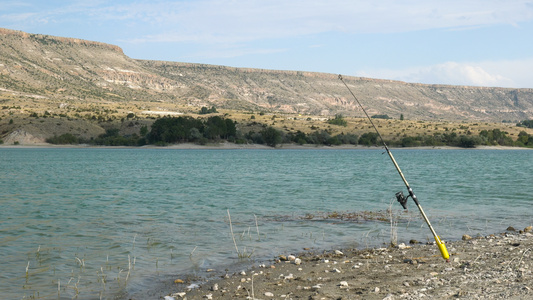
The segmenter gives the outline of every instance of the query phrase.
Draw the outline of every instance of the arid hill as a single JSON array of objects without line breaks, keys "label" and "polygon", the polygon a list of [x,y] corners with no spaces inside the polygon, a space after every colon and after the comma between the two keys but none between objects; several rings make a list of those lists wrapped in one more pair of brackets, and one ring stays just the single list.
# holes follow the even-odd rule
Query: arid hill
[{"label": "arid hill", "polygon": [[[137,60],[128,58],[118,46],[76,39],[34,34],[0,28],[0,103],[5,107],[27,107],[26,101],[48,103],[54,108],[61,104],[74,106],[107,103],[131,104],[137,102],[155,102],[171,104],[181,108],[190,106],[193,111],[202,106],[214,106],[223,109],[332,116],[339,113],[345,116],[361,116],[362,112],[356,106],[350,94],[334,74],[236,68],[221,66],[172,62]],[[407,118],[422,120],[515,121],[533,118],[533,89],[512,89],[508,88],[431,85],[345,76],[347,82],[371,114],[385,114],[398,119],[401,113]]]}]

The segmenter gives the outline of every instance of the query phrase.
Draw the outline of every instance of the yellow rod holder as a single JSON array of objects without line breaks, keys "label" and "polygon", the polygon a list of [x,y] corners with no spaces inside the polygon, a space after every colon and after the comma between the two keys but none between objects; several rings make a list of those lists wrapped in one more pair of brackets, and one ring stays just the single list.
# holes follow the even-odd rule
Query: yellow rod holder
[{"label": "yellow rod holder", "polygon": [[411,197],[417,206],[424,220],[432,233],[443,258],[448,262],[449,260],[449,254],[444,243],[436,233],[430,222],[419,203],[417,198],[412,189],[409,185],[405,177],[380,133],[365,109],[343,79],[341,74],[338,77],[346,87],[349,91],[360,107],[363,111],[378,135],[388,154],[396,169],[404,183]]}]

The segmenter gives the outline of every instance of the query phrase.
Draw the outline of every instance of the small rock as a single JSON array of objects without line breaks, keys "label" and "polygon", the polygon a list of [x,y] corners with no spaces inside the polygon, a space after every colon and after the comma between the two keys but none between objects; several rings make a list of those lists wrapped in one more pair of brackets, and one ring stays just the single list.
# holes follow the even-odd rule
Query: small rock
[{"label": "small rock", "polygon": [[167,300],[175,300],[175,298],[171,296],[164,296],[164,299]]},{"label": "small rock", "polygon": [[513,231],[512,232],[516,231],[516,229],[514,227],[510,226],[505,230],[509,231]]},{"label": "small rock", "polygon": [[294,279],[294,275],[292,273],[288,275],[283,278],[287,280]]},{"label": "small rock", "polygon": [[379,293],[380,292],[380,288],[379,287],[375,287],[374,292],[375,293]]},{"label": "small rock", "polygon": [[287,256],[283,255],[280,255],[279,258],[281,261],[288,261],[288,260]]},{"label": "small rock", "polygon": [[335,250],[335,254],[338,255],[344,255],[343,252],[339,251],[340,250]]},{"label": "small rock", "polygon": [[203,297],[209,300],[212,300],[213,298],[212,299],[212,294],[208,294]]},{"label": "small rock", "polygon": [[207,269],[206,272],[213,272],[216,270],[212,269]]},{"label": "small rock", "polygon": [[404,282],[403,285],[407,287],[410,287],[410,284],[408,282]]},{"label": "small rock", "polygon": [[212,287],[211,290],[214,291],[218,291],[219,287],[218,284],[215,283]]},{"label": "small rock", "polygon": [[411,244],[419,244],[419,241],[415,240],[416,239],[412,239],[408,242]]},{"label": "small rock", "polygon": [[263,294],[267,297],[274,297],[274,294],[270,292],[266,292]]},{"label": "small rock", "polygon": [[245,271],[241,271],[240,274],[240,275],[245,276],[246,274],[246,272]]},{"label": "small rock", "polygon": [[332,272],[337,273],[341,273],[341,271],[339,269],[335,268],[332,270]]},{"label": "small rock", "polygon": [[200,287],[198,284],[192,283],[194,284],[190,284],[188,287],[187,285],[187,289],[192,289],[190,290],[195,289],[196,289]]},{"label": "small rock", "polygon": [[181,279],[176,279],[174,282],[178,284],[183,283],[185,282]]},{"label": "small rock", "polygon": [[401,250],[410,248],[411,247],[407,246],[403,243],[402,243],[398,245],[398,248],[401,249]]},{"label": "small rock", "polygon": [[293,261],[297,258],[293,255],[290,255],[287,257],[289,261]]},{"label": "small rock", "polygon": [[525,228],[524,228],[523,232],[527,233],[528,232],[532,232],[533,230],[533,226],[529,226]]},{"label": "small rock", "polygon": [[312,289],[321,289],[321,284],[317,284],[317,285],[312,286]]},{"label": "small rock", "polygon": [[175,297],[184,298],[186,295],[186,293],[184,292],[181,292],[173,294],[170,296]]},{"label": "small rock", "polygon": [[348,287],[348,285],[347,281],[341,281],[339,285],[341,288],[344,287]]},{"label": "small rock", "polygon": [[472,238],[472,237],[466,234],[465,234],[461,237],[463,238],[461,239],[466,241],[467,240],[471,240]]},{"label": "small rock", "polygon": [[294,264],[299,265],[302,263],[301,259],[300,258],[296,258],[294,261]]}]

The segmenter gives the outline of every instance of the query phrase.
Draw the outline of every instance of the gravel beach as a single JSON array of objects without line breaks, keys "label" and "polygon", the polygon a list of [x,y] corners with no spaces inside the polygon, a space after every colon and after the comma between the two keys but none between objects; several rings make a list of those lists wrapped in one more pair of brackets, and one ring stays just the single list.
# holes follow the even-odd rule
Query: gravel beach
[{"label": "gravel beach", "polygon": [[443,259],[435,244],[421,244],[414,241],[407,245],[401,244],[395,247],[360,250],[352,249],[342,249],[320,253],[302,249],[303,253],[282,255],[269,262],[255,264],[252,268],[201,282],[188,280],[177,276],[172,290],[160,297],[167,300],[192,299],[418,299],[425,298],[454,299],[533,299],[533,239],[532,226],[516,231],[510,227],[503,233],[480,237],[463,236],[462,240],[446,243],[450,256],[449,263]]}]

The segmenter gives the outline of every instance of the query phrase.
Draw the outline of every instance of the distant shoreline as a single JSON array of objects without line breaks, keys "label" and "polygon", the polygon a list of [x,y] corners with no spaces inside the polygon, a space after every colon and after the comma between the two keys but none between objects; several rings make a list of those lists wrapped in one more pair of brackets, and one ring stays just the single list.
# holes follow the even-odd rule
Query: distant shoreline
[{"label": "distant shoreline", "polygon": [[[236,150],[240,149],[257,150],[310,150],[314,149],[319,150],[362,150],[383,149],[383,146],[342,145],[336,146],[331,146],[308,144],[301,145],[293,144],[284,144],[275,148],[269,146],[258,144],[239,144],[224,142],[223,143],[202,145],[191,143],[183,143],[166,146],[157,146],[153,145],[139,146],[98,146],[82,144],[78,145],[55,145],[46,143],[32,144],[10,145],[1,144],[0,148],[22,148],[26,149],[37,148],[46,148],[55,149],[53,148],[92,149],[167,149],[190,150]],[[474,148],[467,148],[448,146],[431,146],[409,147],[395,147],[389,146],[389,149],[394,150],[402,149],[407,150],[533,150],[533,148],[504,146],[491,146],[481,145]]]}]

